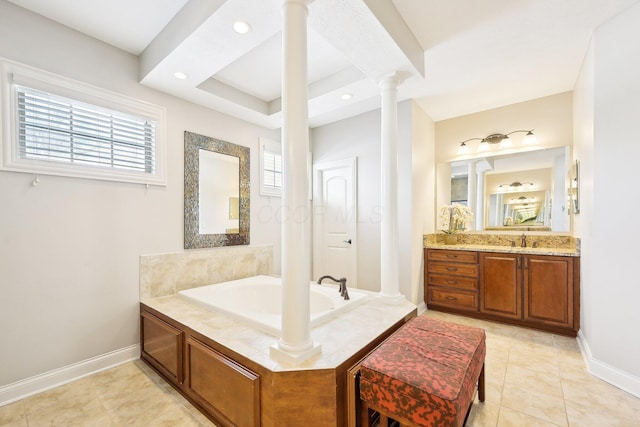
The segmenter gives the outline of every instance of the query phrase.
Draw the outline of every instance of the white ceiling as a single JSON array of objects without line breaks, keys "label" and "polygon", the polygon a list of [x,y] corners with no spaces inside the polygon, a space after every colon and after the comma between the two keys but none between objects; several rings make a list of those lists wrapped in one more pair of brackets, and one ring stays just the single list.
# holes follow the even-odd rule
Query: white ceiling
[{"label": "white ceiling", "polygon": [[[435,121],[572,90],[594,28],[640,0],[315,0],[310,4],[308,37],[309,121],[313,127],[378,108],[381,103],[377,79],[396,71],[406,80],[399,86],[398,100],[414,98]],[[140,83],[269,128],[280,128],[281,48],[281,0],[31,0],[8,0],[18,5],[138,56],[140,61]],[[247,35],[238,35],[230,29],[235,20],[245,20],[253,30]],[[177,70],[188,74],[187,80],[178,80],[173,75]],[[354,96],[347,102],[339,96],[348,92]]]}]

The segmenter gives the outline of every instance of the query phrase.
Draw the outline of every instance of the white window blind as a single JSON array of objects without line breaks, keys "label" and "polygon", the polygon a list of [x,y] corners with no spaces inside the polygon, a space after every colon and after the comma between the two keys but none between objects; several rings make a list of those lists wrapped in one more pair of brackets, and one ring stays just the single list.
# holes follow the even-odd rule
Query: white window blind
[{"label": "white window blind", "polygon": [[155,123],[148,120],[87,104],[22,86],[16,86],[17,101],[19,158],[70,163],[92,166],[130,170],[151,173],[155,173]]},{"label": "white window blind", "polygon": [[270,196],[280,196],[282,189],[282,160],[281,147],[280,143],[261,138],[260,144],[261,182],[261,195]]},{"label": "white window blind", "polygon": [[281,154],[278,154],[270,152],[265,152],[264,155],[264,184],[266,187],[277,188],[282,188],[282,163]]},{"label": "white window blind", "polygon": [[7,61],[0,61],[0,99],[2,103],[0,169],[42,175],[52,175],[157,185],[166,185],[165,141],[164,134],[165,108],[28,66]]}]

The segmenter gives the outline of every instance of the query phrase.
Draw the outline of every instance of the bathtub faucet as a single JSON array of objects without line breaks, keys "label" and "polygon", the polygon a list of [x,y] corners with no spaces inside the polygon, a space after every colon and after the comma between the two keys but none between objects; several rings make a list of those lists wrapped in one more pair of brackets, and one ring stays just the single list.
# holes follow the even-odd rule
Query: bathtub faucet
[{"label": "bathtub faucet", "polygon": [[323,279],[327,278],[337,283],[339,283],[339,291],[344,300],[348,300],[350,299],[348,293],[346,284],[347,280],[347,279],[343,277],[339,279],[335,279],[335,278],[329,275],[325,275],[325,276],[320,277],[316,283],[321,284]]}]

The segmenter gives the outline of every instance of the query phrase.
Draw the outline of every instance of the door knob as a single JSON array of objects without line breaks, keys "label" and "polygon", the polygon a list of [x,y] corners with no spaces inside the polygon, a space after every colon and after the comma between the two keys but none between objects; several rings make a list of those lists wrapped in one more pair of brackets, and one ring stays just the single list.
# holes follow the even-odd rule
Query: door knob
[{"label": "door knob", "polygon": [[352,244],[352,240],[350,239],[346,240],[343,240],[344,243]]}]

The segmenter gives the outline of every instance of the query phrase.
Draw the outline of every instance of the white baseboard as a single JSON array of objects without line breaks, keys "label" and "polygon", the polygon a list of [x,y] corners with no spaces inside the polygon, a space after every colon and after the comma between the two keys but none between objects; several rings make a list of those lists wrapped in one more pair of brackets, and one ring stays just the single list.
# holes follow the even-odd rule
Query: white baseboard
[{"label": "white baseboard", "polygon": [[0,406],[8,404],[24,398],[56,387],[87,376],[136,359],[140,358],[140,345],[136,344],[131,346],[60,368],[13,383],[0,387]]},{"label": "white baseboard", "polygon": [[595,359],[592,354],[587,341],[581,331],[579,331],[577,338],[588,372],[594,376],[603,380],[635,396],[640,398],[640,378],[634,376],[630,374],[599,360]]},{"label": "white baseboard", "polygon": [[427,309],[426,305],[424,301],[421,301],[417,306],[417,314],[420,315]]}]

